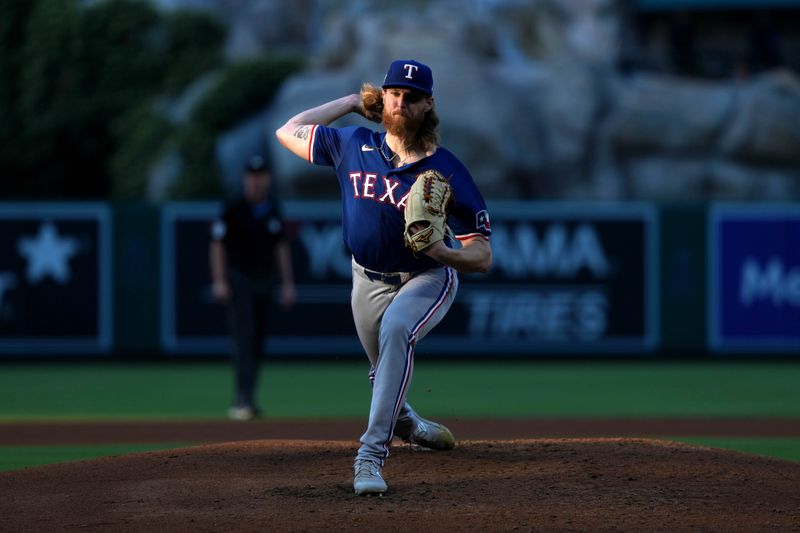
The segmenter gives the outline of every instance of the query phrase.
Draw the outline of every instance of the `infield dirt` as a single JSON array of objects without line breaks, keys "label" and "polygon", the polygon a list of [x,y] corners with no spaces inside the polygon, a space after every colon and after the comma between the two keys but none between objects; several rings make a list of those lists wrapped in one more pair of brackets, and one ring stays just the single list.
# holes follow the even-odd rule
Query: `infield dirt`
[{"label": "infield dirt", "polygon": [[390,487],[384,497],[356,497],[352,490],[352,462],[358,442],[311,440],[248,440],[88,460],[0,473],[0,530],[5,531],[379,531],[800,531],[800,464],[661,440],[633,438],[545,438],[537,439],[460,441],[451,452],[418,451],[404,445],[395,445],[383,473]]}]

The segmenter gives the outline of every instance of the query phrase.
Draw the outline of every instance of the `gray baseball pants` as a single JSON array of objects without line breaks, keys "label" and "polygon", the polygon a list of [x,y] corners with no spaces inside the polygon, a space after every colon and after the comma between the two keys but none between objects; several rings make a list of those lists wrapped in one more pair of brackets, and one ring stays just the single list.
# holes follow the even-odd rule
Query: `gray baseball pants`
[{"label": "gray baseball pants", "polygon": [[388,283],[368,277],[363,267],[353,261],[353,283],[351,303],[357,333],[370,362],[370,380],[372,384],[372,396],[367,430],[361,437],[358,458],[371,459],[382,465],[388,454],[397,421],[407,422],[414,414],[405,400],[411,382],[416,344],[442,320],[454,300],[459,285],[456,271],[446,266],[420,272],[399,283]]}]

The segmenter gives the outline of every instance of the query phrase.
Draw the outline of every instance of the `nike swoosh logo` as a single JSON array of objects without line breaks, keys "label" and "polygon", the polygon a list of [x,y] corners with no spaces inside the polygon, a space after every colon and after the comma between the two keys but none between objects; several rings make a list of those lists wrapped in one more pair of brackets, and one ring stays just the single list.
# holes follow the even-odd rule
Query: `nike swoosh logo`
[{"label": "nike swoosh logo", "polygon": [[376,149],[373,147],[371,147],[365,144],[363,144],[361,148],[362,153],[363,152],[373,151]]}]

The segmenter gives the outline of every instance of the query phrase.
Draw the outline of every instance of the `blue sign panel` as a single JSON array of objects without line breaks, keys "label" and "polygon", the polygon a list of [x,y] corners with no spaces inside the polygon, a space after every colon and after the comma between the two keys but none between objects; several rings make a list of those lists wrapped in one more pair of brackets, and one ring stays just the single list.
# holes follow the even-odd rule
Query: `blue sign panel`
[{"label": "blue sign panel", "polygon": [[658,346],[659,301],[658,294],[658,218],[656,209],[651,205],[634,203],[584,203],[495,202],[489,204],[492,220],[493,266],[488,274],[466,275],[451,311],[439,327],[450,328],[451,336],[446,339],[436,330],[433,335],[443,348],[454,344],[463,352],[520,354],[551,353],[640,353],[652,351]]},{"label": "blue sign panel", "polygon": [[743,351],[800,352],[800,206],[747,206],[721,205],[711,208],[709,225],[710,259],[709,263],[710,343],[714,351]]},{"label": "blue sign panel", "polygon": [[[491,204],[493,265],[488,274],[461,275],[459,294],[445,319],[420,344],[420,350],[442,355],[582,353],[639,353],[653,351],[658,346],[658,219],[655,207],[644,204],[495,202]],[[361,354],[350,310],[351,260],[343,245],[338,202],[287,202],[284,207],[297,284],[297,304],[290,310],[280,310],[271,315],[267,352],[289,355]],[[167,352],[179,353],[219,353],[227,350],[226,323],[222,308],[211,300],[208,266],[209,225],[220,208],[217,204],[173,203],[162,207],[162,343]]]},{"label": "blue sign panel", "polygon": [[111,274],[111,221],[107,206],[99,204],[0,203],[0,354],[84,354],[106,352],[110,349],[112,337]]},{"label": "blue sign panel", "polygon": [[[356,354],[361,351],[350,311],[351,262],[343,244],[339,205],[334,202],[285,202],[286,228],[292,254],[297,294],[297,304],[289,310],[277,309],[270,313],[266,353],[283,355]],[[162,246],[161,339],[165,351],[176,354],[220,354],[229,350],[228,323],[224,307],[214,301],[211,295],[211,280],[208,262],[208,248],[211,224],[220,211],[221,203],[175,202],[163,205],[161,213],[161,242]]]}]

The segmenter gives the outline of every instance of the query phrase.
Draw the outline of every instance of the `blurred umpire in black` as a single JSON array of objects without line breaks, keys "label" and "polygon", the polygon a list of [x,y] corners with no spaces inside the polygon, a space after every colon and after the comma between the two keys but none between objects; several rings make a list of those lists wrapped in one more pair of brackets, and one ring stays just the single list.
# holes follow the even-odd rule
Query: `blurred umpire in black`
[{"label": "blurred umpire in black", "polygon": [[280,207],[270,195],[272,177],[263,157],[256,155],[250,159],[244,169],[242,194],[226,206],[220,217],[213,223],[210,247],[210,267],[213,281],[212,290],[215,301],[228,304],[229,325],[233,343],[233,359],[235,374],[235,398],[228,412],[230,418],[237,420],[249,420],[260,414],[255,395],[264,337],[267,332],[268,312],[274,297],[274,276],[276,268],[280,279],[280,305],[287,309],[296,301],[290,252],[285,233]]}]

